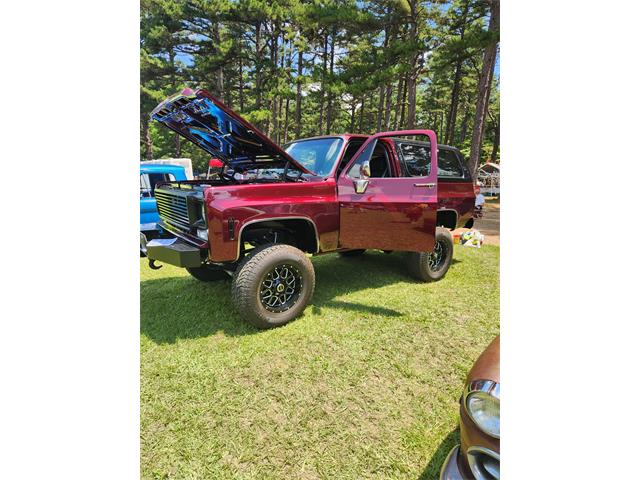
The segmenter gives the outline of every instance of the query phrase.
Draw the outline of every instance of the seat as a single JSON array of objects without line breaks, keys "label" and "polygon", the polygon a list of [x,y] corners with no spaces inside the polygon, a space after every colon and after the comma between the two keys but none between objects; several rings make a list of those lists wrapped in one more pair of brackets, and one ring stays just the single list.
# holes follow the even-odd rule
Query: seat
[{"label": "seat", "polygon": [[387,157],[386,152],[381,145],[377,145],[375,149],[369,162],[371,174],[371,178],[382,178],[390,176],[389,171]]}]

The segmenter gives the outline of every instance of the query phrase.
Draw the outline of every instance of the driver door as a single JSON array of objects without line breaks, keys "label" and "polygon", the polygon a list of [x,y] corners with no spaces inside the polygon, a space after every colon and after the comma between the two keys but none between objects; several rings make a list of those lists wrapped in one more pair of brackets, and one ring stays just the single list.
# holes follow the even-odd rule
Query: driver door
[{"label": "driver door", "polygon": [[[369,138],[340,175],[337,182],[340,217],[339,248],[358,249],[374,249],[423,252],[434,250],[437,204],[437,142],[435,132],[428,130],[412,130],[380,133]],[[379,151],[376,147],[383,137],[426,136],[430,143],[430,156],[425,155],[417,160],[419,168],[412,171],[421,176],[403,176],[408,173],[400,164],[393,142],[383,142],[392,146],[388,148],[390,172],[379,166]],[[372,156],[376,164],[372,168]]]}]

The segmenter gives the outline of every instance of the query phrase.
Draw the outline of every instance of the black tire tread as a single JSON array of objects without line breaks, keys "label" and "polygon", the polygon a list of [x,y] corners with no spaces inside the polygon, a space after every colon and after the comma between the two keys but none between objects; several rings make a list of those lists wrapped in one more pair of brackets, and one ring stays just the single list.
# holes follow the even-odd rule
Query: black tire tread
[{"label": "black tire tread", "polygon": [[[312,297],[315,286],[315,273],[311,261],[301,250],[286,244],[268,244],[256,248],[244,257],[239,263],[232,280],[232,300],[235,307],[242,317],[249,320],[257,327],[263,329],[280,325],[269,321],[262,311],[256,308],[251,286],[260,281],[258,270],[261,264],[277,252],[290,251],[295,254],[311,273],[311,286],[307,301]],[[281,324],[286,323],[302,312],[297,312],[292,318]],[[291,311],[296,311],[295,306]]]},{"label": "black tire tread", "polygon": [[423,271],[421,265],[423,261],[423,258],[428,252],[409,252],[407,259],[407,266],[410,274],[415,278],[423,281],[430,282],[437,281],[443,278],[446,274],[452,261],[454,244],[452,236],[450,231],[443,227],[436,227],[436,239],[439,237],[443,237],[449,244],[450,251],[448,264],[444,270],[444,272],[436,278],[429,276],[428,272]]}]

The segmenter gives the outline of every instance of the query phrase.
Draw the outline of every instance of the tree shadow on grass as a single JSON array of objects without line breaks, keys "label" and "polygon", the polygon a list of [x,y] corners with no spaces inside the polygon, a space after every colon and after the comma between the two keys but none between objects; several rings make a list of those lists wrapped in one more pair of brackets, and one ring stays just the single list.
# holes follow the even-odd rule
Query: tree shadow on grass
[{"label": "tree shadow on grass", "polygon": [[[189,276],[181,276],[141,281],[141,332],[156,343],[173,343],[180,339],[207,337],[218,332],[231,336],[256,334],[260,332],[236,312],[231,301],[231,278],[209,283],[198,281]],[[337,255],[324,255],[313,258],[317,286],[310,306],[315,314],[321,314],[323,307],[350,310],[367,315],[379,315],[397,317],[403,313],[380,305],[367,305],[349,301],[335,300],[340,296],[365,289],[373,289],[396,283],[419,283],[409,276],[401,254],[385,254],[374,251],[355,258],[344,258]]]},{"label": "tree shadow on grass", "polygon": [[366,305],[360,303],[340,301],[338,300],[330,300],[319,304],[313,301],[312,309],[313,313],[318,315],[322,313],[322,307],[339,308],[345,310],[350,310],[364,314],[382,315],[386,316],[397,317],[402,316],[402,313],[385,307]]},{"label": "tree shadow on grass", "polygon": [[243,322],[233,308],[230,296],[230,279],[209,283],[201,282],[189,276],[181,276],[149,280],[141,282],[140,299],[140,327],[142,333],[158,344],[173,343],[177,340],[206,337],[221,331],[230,336],[252,334],[258,331],[247,322]]},{"label": "tree shadow on grass", "polygon": [[427,466],[420,476],[418,480],[437,480],[440,475],[440,471],[449,453],[460,441],[459,428],[458,428],[449,433],[449,434],[441,443],[431,458]]}]

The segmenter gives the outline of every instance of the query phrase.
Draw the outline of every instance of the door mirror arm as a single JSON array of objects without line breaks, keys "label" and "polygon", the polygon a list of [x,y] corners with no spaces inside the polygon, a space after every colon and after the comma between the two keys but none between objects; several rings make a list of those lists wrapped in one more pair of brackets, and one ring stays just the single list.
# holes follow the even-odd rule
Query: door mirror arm
[{"label": "door mirror arm", "polygon": [[366,191],[369,181],[368,179],[356,179],[353,181],[354,185],[355,193],[359,194],[363,194]]}]

